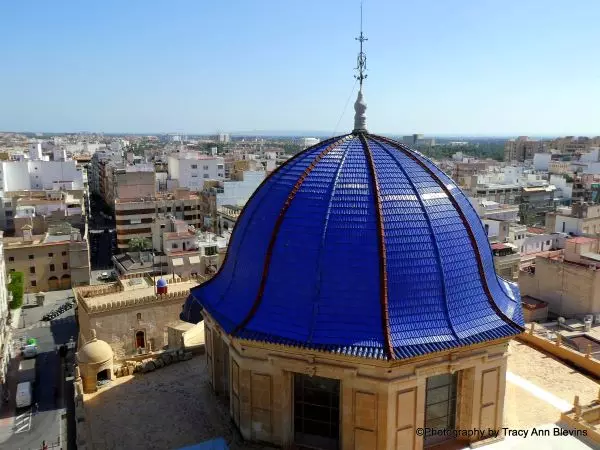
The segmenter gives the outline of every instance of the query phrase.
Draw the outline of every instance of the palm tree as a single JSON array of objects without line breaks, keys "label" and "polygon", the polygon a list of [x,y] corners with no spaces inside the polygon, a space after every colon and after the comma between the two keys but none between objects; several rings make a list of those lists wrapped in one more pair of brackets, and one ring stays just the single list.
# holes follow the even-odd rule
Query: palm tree
[{"label": "palm tree", "polygon": [[151,246],[151,245],[150,241],[146,238],[136,237],[130,240],[128,244],[130,252],[131,251],[135,251],[139,252],[139,257],[141,261],[141,255],[142,251],[148,250]]}]

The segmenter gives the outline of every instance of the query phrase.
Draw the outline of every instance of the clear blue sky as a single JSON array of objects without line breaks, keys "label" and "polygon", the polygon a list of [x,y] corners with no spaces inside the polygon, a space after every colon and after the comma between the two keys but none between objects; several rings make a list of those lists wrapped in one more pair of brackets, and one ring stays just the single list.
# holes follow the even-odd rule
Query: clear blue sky
[{"label": "clear blue sky", "polygon": [[[0,5],[0,130],[206,133],[260,130],[321,130],[333,133],[354,84],[353,69],[356,64],[359,0],[168,0],[61,1],[3,1]],[[421,0],[417,1],[365,0],[365,27],[369,75],[365,87],[370,131],[392,133],[515,135],[600,134],[600,0]],[[336,132],[351,130],[354,95]]]}]

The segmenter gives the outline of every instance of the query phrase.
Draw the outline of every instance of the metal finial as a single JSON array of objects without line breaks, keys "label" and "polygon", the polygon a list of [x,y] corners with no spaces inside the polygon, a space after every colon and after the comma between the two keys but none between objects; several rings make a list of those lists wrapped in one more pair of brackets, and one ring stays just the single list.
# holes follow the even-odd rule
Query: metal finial
[{"label": "metal finial", "polygon": [[363,33],[363,5],[361,0],[361,18],[360,35],[356,38],[360,43],[360,51],[357,58],[357,65],[356,69],[359,74],[354,76],[359,82],[359,90],[357,99],[354,105],[355,113],[354,132],[366,132],[366,111],[367,107],[362,92],[363,80],[367,79],[366,70],[366,55],[363,51],[363,42],[368,40]]}]

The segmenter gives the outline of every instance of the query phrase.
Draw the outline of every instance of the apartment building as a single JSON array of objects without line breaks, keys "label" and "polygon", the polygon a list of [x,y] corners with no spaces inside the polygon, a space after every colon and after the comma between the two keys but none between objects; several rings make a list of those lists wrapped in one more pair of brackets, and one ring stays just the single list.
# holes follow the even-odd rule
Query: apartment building
[{"label": "apartment building", "polygon": [[177,187],[186,188],[193,190],[201,190],[206,180],[225,180],[225,167],[224,158],[219,156],[211,156],[205,155],[195,152],[183,152],[169,155],[167,159],[168,167],[168,177],[172,180],[177,180]]},{"label": "apartment building", "polygon": [[177,219],[186,221],[188,225],[192,225],[198,228],[202,226],[204,220],[203,203],[200,195],[188,189],[180,188],[171,193],[159,193],[153,196],[136,199],[115,199],[115,210],[117,241],[118,248],[122,251],[128,249],[130,239],[135,238],[152,238],[152,232],[151,225],[160,213],[164,215],[170,214]]},{"label": "apartment building", "polygon": [[559,153],[572,154],[588,152],[593,147],[600,147],[600,136],[592,137],[586,137],[566,136],[549,141],[547,145],[549,149],[556,149]]},{"label": "apartment building", "polygon": [[564,250],[546,252],[537,255],[534,265],[521,271],[519,275],[519,285],[522,296],[528,295],[548,303],[549,310],[557,315],[569,318],[581,318],[588,314],[600,314],[600,258],[598,240],[584,237],[577,237],[566,240]]},{"label": "apartment building", "polygon": [[508,162],[517,161],[533,160],[534,154],[537,153],[543,153],[543,143],[537,140],[533,140],[526,136],[521,136],[516,139],[510,139],[505,143],[504,156],[504,160]]},{"label": "apartment building", "polygon": [[64,189],[71,190],[84,189],[84,177],[83,170],[74,160],[62,161],[24,160],[20,161],[4,161],[0,162],[0,190],[5,191],[38,190],[53,190]]},{"label": "apartment building", "polygon": [[571,207],[558,208],[555,212],[549,212],[546,216],[546,231],[549,233],[568,233],[576,236],[583,235],[595,235],[600,234],[600,204],[592,204],[585,202],[580,203],[573,203]]},{"label": "apartment building", "polygon": [[86,213],[85,190],[41,190],[31,191],[16,191],[0,192],[0,227],[6,231],[19,236],[22,226],[28,224],[32,226],[34,235],[46,232],[50,224],[66,221],[83,231]]},{"label": "apartment building", "polygon": [[25,284],[24,288],[27,293],[51,291],[61,289],[68,289],[74,286],[89,284],[90,276],[89,248],[87,239],[83,237],[80,231],[66,223],[60,225],[52,226],[47,233],[40,235],[33,235],[31,225],[25,225],[22,230],[22,237],[4,238],[4,251],[7,273],[15,272],[23,272]]}]

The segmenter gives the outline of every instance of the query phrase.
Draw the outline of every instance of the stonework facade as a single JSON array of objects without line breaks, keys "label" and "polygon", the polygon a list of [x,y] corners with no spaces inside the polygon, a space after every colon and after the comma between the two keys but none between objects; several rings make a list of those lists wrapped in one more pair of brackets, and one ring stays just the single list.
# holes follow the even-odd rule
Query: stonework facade
[{"label": "stonework facade", "polygon": [[[230,338],[208,314],[204,314],[207,365],[213,388],[217,393],[229,395],[231,417],[244,438],[251,441],[263,441],[288,448],[296,442],[294,402],[294,378],[299,376],[320,377],[339,381],[339,449],[415,450],[424,448],[424,438],[415,430],[425,427],[427,382],[430,377],[445,374],[456,374],[456,410],[455,429],[502,429],[508,339],[433,354],[405,361],[377,361],[239,340]],[[465,445],[482,437],[465,438]]]},{"label": "stonework facade", "polygon": [[[81,334],[88,337],[92,329],[96,330],[98,338],[108,343],[112,348],[116,359],[123,359],[133,355],[161,349],[168,345],[168,328],[180,323],[179,316],[184,302],[189,293],[189,289],[197,284],[196,280],[168,283],[168,293],[163,295],[155,295],[153,286],[145,283],[141,289],[128,290],[125,285],[132,279],[118,281],[108,287],[90,286],[75,289],[78,303],[78,320]],[[142,282],[147,283],[144,278],[139,278]]]}]

